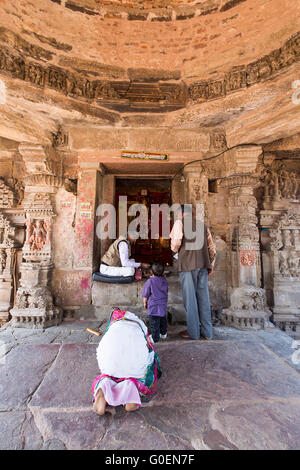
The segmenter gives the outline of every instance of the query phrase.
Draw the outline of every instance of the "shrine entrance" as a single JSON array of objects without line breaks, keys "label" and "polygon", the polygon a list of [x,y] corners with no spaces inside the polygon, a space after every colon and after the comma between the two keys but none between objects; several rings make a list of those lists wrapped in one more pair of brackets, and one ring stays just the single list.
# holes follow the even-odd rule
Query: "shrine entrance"
[{"label": "shrine entrance", "polygon": [[[171,179],[163,178],[159,179],[145,178],[129,178],[116,178],[115,185],[115,204],[117,212],[117,221],[119,221],[119,202],[121,196],[127,196],[127,210],[134,204],[141,204],[145,205],[148,211],[148,239],[141,239],[140,237],[132,247],[132,256],[136,261],[141,262],[141,261],[151,263],[155,261],[160,261],[167,265],[172,265],[172,253],[170,247],[170,240],[162,237],[162,214],[159,215],[159,231],[158,238],[151,238],[151,205],[155,204],[159,205],[164,204],[171,205]],[[138,212],[136,216],[127,216],[127,225],[140,214]],[[117,234],[118,232],[118,224],[117,226]]]}]

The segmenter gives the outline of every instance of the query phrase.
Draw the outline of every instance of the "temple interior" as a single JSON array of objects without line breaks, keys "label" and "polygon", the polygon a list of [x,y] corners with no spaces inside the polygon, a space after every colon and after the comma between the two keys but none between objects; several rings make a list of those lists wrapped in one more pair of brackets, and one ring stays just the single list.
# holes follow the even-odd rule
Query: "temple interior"
[{"label": "temple interior", "polygon": [[[121,0],[25,0],[21,2],[0,2],[0,320],[18,326],[40,328],[58,324],[66,317],[92,315],[97,319],[109,314],[109,305],[140,307],[140,287],[129,286],[125,288],[92,282],[92,274],[99,269],[100,259],[112,240],[100,240],[97,234],[99,204],[113,204],[118,212],[120,196],[127,196],[127,204],[203,204],[205,222],[210,228],[217,250],[215,271],[209,280],[212,309],[222,311],[222,323],[240,328],[261,328],[270,323],[296,337],[300,336],[300,62],[300,3],[284,0],[171,0],[151,0],[127,3]],[[169,242],[160,235],[156,239],[138,240],[133,249],[134,258],[146,261],[163,260],[172,270],[170,302],[175,319],[184,315],[178,296],[178,280]],[[130,154],[130,158],[121,157],[124,152]]]},{"label": "temple interior", "polygon": [[[145,239],[137,239],[131,250],[133,258],[139,262],[146,262],[152,264],[155,260],[160,261],[166,265],[172,264],[172,253],[169,244],[169,239],[163,238],[162,225],[162,214],[160,215],[159,226],[159,233],[151,235],[151,208],[154,204],[158,205],[165,204],[171,206],[171,183],[167,178],[161,179],[121,178],[117,178],[116,183],[115,206],[119,209],[119,196],[127,196],[127,214],[131,205],[136,204],[141,204],[147,208],[148,214],[147,220],[148,222],[148,230]],[[135,219],[135,215],[128,216],[127,224],[129,225],[131,221]],[[119,215],[117,211],[117,222],[119,219]],[[117,233],[119,233],[119,228],[117,223]]]}]

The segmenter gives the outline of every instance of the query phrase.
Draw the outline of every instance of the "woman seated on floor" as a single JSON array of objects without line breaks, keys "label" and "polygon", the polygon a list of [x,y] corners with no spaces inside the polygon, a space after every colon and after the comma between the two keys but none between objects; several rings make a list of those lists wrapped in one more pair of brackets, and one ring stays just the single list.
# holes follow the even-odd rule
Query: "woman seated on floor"
[{"label": "woman seated on floor", "polygon": [[135,269],[140,267],[144,268],[148,268],[150,265],[146,263],[137,263],[134,259],[130,258],[131,254],[131,245],[135,243],[135,239],[128,233],[127,237],[121,236],[115,241],[111,244],[106,253],[102,257],[100,266],[99,271],[102,274],[112,276],[133,276],[135,273]]},{"label": "woman seated on floor", "polygon": [[115,309],[113,312],[105,333],[97,349],[97,357],[98,363],[101,373],[95,380],[92,387],[94,402],[94,411],[101,416],[105,413],[107,404],[112,406],[125,405],[126,411],[133,411],[137,409],[141,406],[141,400],[140,396],[151,395],[155,393],[157,380],[161,374],[158,355],[154,350],[146,326],[142,320],[132,313],[124,310]]}]

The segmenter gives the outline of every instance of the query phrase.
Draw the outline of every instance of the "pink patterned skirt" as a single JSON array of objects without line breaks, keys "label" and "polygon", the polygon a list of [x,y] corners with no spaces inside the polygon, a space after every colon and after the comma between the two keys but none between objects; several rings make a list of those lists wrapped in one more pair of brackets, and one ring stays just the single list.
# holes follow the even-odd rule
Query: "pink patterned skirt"
[{"label": "pink patterned skirt", "polygon": [[133,403],[137,404],[141,407],[141,401],[139,392],[135,384],[130,380],[123,380],[117,382],[109,377],[104,377],[95,381],[95,385],[93,387],[93,394],[95,399],[97,392],[102,389],[106,401],[109,405],[114,406],[124,405],[128,403]]}]

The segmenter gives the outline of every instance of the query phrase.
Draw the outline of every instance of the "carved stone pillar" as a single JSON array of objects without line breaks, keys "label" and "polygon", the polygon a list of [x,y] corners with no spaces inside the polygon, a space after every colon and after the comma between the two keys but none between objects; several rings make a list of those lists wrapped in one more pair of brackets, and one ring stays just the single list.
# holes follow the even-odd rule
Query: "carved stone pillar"
[{"label": "carved stone pillar", "polygon": [[[11,220],[11,214],[15,209],[16,205],[21,198],[15,186],[16,181],[12,181],[12,186],[8,185],[4,179],[0,178],[0,321],[7,321],[9,318],[9,311],[12,306],[15,277],[16,253],[19,245],[16,239],[16,228],[14,224]],[[18,182],[18,188],[21,188],[20,182]]]},{"label": "carved stone pillar", "polygon": [[231,307],[223,311],[223,322],[238,327],[263,328],[272,312],[266,306],[265,290],[260,287],[260,254],[258,220],[256,215],[257,207],[257,201],[253,191],[260,181],[255,172],[260,152],[259,148],[250,148],[248,153],[246,147],[232,152],[231,164],[236,174],[223,179],[220,184],[229,190],[230,244],[230,267],[229,271],[231,278]]},{"label": "carved stone pillar", "polygon": [[20,144],[19,149],[24,161],[26,169],[24,201],[23,205],[25,214],[26,233],[24,246],[22,250],[23,260],[20,270],[21,274],[20,285],[17,292],[14,308],[9,312],[12,316],[12,325],[21,327],[42,328],[59,324],[62,317],[61,309],[54,305],[51,289],[51,275],[54,266],[52,260],[52,226],[55,215],[53,197],[58,187],[63,186],[63,176],[62,163],[58,155],[54,154],[53,149],[44,149],[41,145],[27,144]]}]

